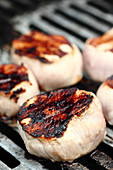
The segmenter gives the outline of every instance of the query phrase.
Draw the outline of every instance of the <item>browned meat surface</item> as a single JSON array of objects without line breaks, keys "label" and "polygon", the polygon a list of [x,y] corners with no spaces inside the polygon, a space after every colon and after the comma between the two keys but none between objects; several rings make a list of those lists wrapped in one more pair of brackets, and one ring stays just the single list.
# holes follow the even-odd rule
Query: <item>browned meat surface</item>
[{"label": "browned meat surface", "polygon": [[72,85],[76,83],[82,79],[82,59],[81,54],[78,48],[74,45],[69,43],[67,39],[60,35],[47,35],[38,31],[33,31],[28,34],[20,36],[19,38],[14,40],[12,44],[12,61],[16,63],[24,63],[24,64],[27,68],[31,69],[39,83],[39,84],[43,90],[49,91],[57,88],[64,87],[70,85]]}]

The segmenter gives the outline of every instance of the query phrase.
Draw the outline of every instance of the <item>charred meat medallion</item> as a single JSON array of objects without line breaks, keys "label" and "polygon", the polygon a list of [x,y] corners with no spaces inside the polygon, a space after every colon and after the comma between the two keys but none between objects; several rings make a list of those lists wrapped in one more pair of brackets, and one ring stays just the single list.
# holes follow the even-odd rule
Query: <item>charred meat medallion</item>
[{"label": "charred meat medallion", "polygon": [[24,63],[24,64],[27,68],[31,69],[38,81],[41,88],[47,91],[66,86],[71,85],[76,83],[82,79],[82,65],[83,65],[81,53],[77,47],[69,42],[66,38],[60,35],[47,35],[38,31],[33,31],[25,35],[20,36],[18,39],[13,40],[12,47],[12,61],[16,63]]},{"label": "charred meat medallion", "polygon": [[24,88],[16,89],[15,91],[11,91],[16,85],[24,81],[26,81],[30,83],[28,79],[28,75],[27,70],[23,65],[11,64],[7,64],[9,65],[0,65],[0,93],[2,93],[9,94],[10,96],[10,98],[14,98],[15,102],[17,102],[18,98],[18,94],[19,94],[26,91]]},{"label": "charred meat medallion", "polygon": [[[84,111],[88,108],[90,103],[92,102],[93,96],[85,94],[86,93],[81,93],[78,99],[77,97],[75,101],[76,93],[75,95],[77,88],[76,91],[73,87],[73,89],[65,90],[54,91],[54,94],[53,92],[49,92],[48,94],[39,95],[35,101],[35,103],[28,105],[26,102],[26,105],[20,109],[20,116],[18,112],[18,121],[19,119],[21,125],[26,132],[35,137],[43,137],[48,138],[57,137],[57,138],[61,137],[66,130],[68,124],[73,117],[74,116],[80,117]],[[27,104],[27,112],[26,110],[26,106]]]},{"label": "charred meat medallion", "polygon": [[83,56],[84,68],[85,70],[92,79],[96,81],[102,82],[106,80],[107,78],[113,74],[113,65],[112,67],[113,59],[113,28],[101,36],[95,38],[91,38],[86,41],[86,44],[83,52]]},{"label": "charred meat medallion", "polygon": [[[89,152],[97,146],[103,139],[105,131],[105,121],[102,112],[100,103],[96,97],[93,93],[82,90],[78,90],[77,88],[72,88],[68,89],[62,89],[50,92],[35,96],[35,97],[30,99],[22,105],[18,113],[18,126],[20,134],[24,141],[29,152],[40,157],[44,157],[52,160],[53,161],[72,161],[77,158]],[[91,133],[88,126],[92,126],[93,132],[93,137],[87,139],[87,135]],[[62,148],[62,151],[59,150],[59,148]],[[95,125],[99,125],[96,128]],[[95,108],[95,110],[91,110]],[[58,153],[57,148],[59,151]],[[82,153],[81,151],[82,148]]]},{"label": "charred meat medallion", "polygon": [[[19,108],[20,105],[21,107],[20,103],[23,104],[22,101],[25,102],[28,98],[34,96],[30,93],[34,91],[37,93],[39,93],[38,87],[37,86],[36,81],[34,77],[31,79],[32,74],[27,68],[22,65],[12,64],[6,64],[4,65],[0,65],[0,113],[1,115],[5,114],[10,117],[16,114]],[[28,88],[30,91],[29,95],[28,93]],[[32,89],[34,86],[34,90]],[[25,97],[25,99],[22,98]],[[33,83],[32,81],[33,79]]]},{"label": "charred meat medallion", "polygon": [[108,122],[109,124],[113,125],[113,104],[112,106],[113,98],[113,75],[108,78],[107,79],[104,83],[101,84],[97,91],[97,96],[101,102],[102,103],[103,111],[105,118]]}]

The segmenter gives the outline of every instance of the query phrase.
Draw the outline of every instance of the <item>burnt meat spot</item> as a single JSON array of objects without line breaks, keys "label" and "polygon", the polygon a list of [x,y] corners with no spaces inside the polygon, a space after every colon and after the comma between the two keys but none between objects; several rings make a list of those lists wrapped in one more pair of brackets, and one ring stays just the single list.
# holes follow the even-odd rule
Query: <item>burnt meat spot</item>
[{"label": "burnt meat spot", "polygon": [[17,43],[18,45],[22,43],[23,43],[24,47],[15,48],[15,53],[19,55],[20,56],[26,56],[28,57],[37,59],[44,63],[53,63],[44,57],[45,54],[52,55],[56,55],[60,57],[62,57],[67,54],[66,52],[62,51],[59,47],[60,45],[65,44],[69,45],[72,48],[71,44],[69,43],[67,39],[66,40],[63,36],[55,35],[47,35],[43,33],[41,33],[37,31],[33,31],[28,35],[23,35],[19,38],[13,41],[13,44]]},{"label": "burnt meat spot", "polygon": [[15,101],[16,103],[19,97],[18,95],[25,92],[27,90],[20,88],[12,92],[11,93],[10,99],[14,99]]},{"label": "burnt meat spot", "polygon": [[12,92],[11,90],[18,84],[24,81],[29,81],[28,79],[28,75],[27,70],[23,65],[11,64],[8,64],[4,65],[0,65],[0,90],[1,94],[2,92],[6,94],[9,94],[10,96],[10,98],[14,98],[17,103],[18,95],[19,94],[25,92],[25,90],[20,88],[21,89],[18,89]]},{"label": "burnt meat spot", "polygon": [[[77,92],[77,88],[71,88],[69,89],[62,89],[54,91],[40,95],[37,96],[37,98],[34,103],[26,107],[27,102],[21,108],[18,114],[18,119],[21,125],[23,130],[34,137],[36,137],[55,138],[53,137],[59,138],[63,135],[66,130],[69,123],[72,119],[73,117],[78,118],[76,117],[81,117],[83,113],[89,106],[92,101],[93,97],[94,96],[81,92],[78,97]],[[27,122],[23,121],[27,118],[30,118],[30,122],[25,123]]]}]

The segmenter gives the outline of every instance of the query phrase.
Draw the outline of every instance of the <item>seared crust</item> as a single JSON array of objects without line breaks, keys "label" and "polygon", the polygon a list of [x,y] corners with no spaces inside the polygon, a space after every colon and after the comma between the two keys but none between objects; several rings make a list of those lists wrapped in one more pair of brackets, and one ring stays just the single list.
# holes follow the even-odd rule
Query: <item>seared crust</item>
[{"label": "seared crust", "polygon": [[31,71],[26,68],[26,67],[22,65],[12,64],[7,64],[3,65],[0,65],[0,115],[4,115],[4,114],[9,117],[16,115],[20,107],[25,101],[31,97],[32,97],[40,92],[36,80]]},{"label": "seared crust", "polygon": [[18,115],[18,119],[24,131],[26,131],[26,132],[34,137],[53,138],[53,137],[60,138],[65,132],[69,123],[73,117],[81,117],[85,111],[89,108],[90,103],[92,102],[93,96],[89,95],[84,92],[81,92],[77,97],[77,90],[76,88],[72,88],[70,89],[60,89],[60,90],[42,94],[35,97],[27,101],[20,109]]},{"label": "seared crust", "polygon": [[16,103],[18,99],[18,95],[25,92],[26,90],[22,88],[17,89],[13,91],[13,90],[18,84],[26,81],[30,84],[30,82],[28,78],[28,74],[27,70],[23,65],[11,64],[8,64],[4,65],[0,65],[0,93],[3,94],[8,94],[10,97],[11,100],[13,98]]},{"label": "seared crust", "polygon": [[17,123],[20,134],[25,144],[27,149],[30,153],[39,157],[43,157],[49,159],[53,161],[67,161],[71,162],[75,159],[83,155],[88,153],[97,147],[98,144],[103,140],[105,133],[105,129],[106,125],[103,116],[101,105],[97,97],[93,93],[84,91],[85,90],[79,90],[75,88],[71,88],[73,89],[68,89],[55,91],[48,93],[43,94],[30,99],[25,103],[23,105],[20,109],[18,115],[18,119]]},{"label": "seared crust", "polygon": [[42,33],[38,31],[33,31],[25,35],[19,36],[21,37],[13,41],[12,46],[12,51],[11,58],[12,62],[17,63],[19,64],[24,63],[25,66],[32,71],[36,78],[42,90],[49,91],[56,89],[69,86],[75,84],[81,80],[83,76],[82,68],[83,66],[82,56],[79,50],[74,44],[70,44],[67,39],[60,35],[47,35]]},{"label": "seared crust", "polygon": [[50,60],[45,57],[46,53],[48,55],[57,55],[58,57],[62,57],[66,55],[68,53],[59,48],[63,44],[67,45],[66,44],[70,46],[71,49],[72,47],[70,43],[69,43],[67,39],[62,36],[58,35],[47,35],[38,31],[33,31],[29,33],[30,34],[20,36],[19,38],[14,40],[12,44],[13,44],[13,48],[15,49],[14,53],[20,56],[26,56],[32,58],[37,59],[44,63],[53,63]]}]

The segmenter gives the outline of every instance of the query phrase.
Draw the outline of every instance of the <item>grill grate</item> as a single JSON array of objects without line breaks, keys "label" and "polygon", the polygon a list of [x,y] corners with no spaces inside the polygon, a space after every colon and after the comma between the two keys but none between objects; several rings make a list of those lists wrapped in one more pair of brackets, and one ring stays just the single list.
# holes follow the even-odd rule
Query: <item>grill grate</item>
[{"label": "grill grate", "polygon": [[[113,4],[112,0],[102,0],[98,1],[88,0],[71,0],[53,1],[55,2],[50,1],[45,3],[45,1],[40,2],[40,4],[38,0],[11,0],[13,1],[5,0],[0,0],[0,20],[1,24],[0,33],[1,38],[0,43],[0,57],[1,55],[0,62],[3,63],[9,63],[9,53],[12,39],[23,33],[25,33],[31,30],[36,29],[46,33],[57,34],[63,35],[68,38],[70,42],[75,43],[82,50],[84,47],[84,43],[87,38],[97,36],[105,32],[112,27],[113,23]],[[107,134],[103,142],[91,153],[76,160],[72,163],[64,163],[60,162],[56,163],[52,163],[51,161],[45,159],[37,158],[33,156],[28,153],[20,136],[18,133],[16,126],[16,118],[8,119],[4,117],[0,121],[0,153],[1,158],[0,165],[0,169],[7,170],[13,169],[18,170],[22,169],[29,170],[33,169],[44,170],[44,169],[49,170],[86,170],[90,169],[93,170],[97,169],[101,170],[106,169],[113,169],[113,127],[107,124]],[[99,85],[100,84],[91,80],[85,75],[83,79],[77,86],[80,89],[89,90],[95,93]]]}]

